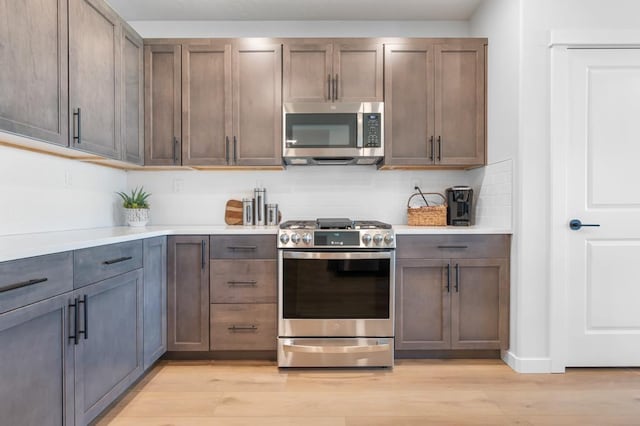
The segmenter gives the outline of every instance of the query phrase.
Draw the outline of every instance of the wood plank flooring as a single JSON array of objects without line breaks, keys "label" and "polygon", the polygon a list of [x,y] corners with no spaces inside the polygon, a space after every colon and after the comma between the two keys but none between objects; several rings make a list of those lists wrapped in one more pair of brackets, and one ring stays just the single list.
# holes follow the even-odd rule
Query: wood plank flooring
[{"label": "wood plank flooring", "polygon": [[499,360],[397,360],[393,370],[348,370],[326,369],[280,370],[272,363],[261,362],[181,361],[162,361],[98,421],[97,425],[176,426],[218,425],[223,426],[265,425],[270,426],[400,426],[435,425],[640,425],[640,369],[619,368],[605,369],[570,369],[564,374],[518,374]]}]

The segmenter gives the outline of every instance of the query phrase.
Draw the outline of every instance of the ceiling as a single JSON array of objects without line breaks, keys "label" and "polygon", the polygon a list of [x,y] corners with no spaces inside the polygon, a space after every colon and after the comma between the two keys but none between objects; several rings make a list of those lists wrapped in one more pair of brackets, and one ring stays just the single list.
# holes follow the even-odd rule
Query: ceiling
[{"label": "ceiling", "polygon": [[468,20],[482,0],[107,0],[118,13],[128,21],[161,20],[173,21],[178,20],[211,20],[218,21],[241,20],[383,20],[391,21],[402,20]]}]

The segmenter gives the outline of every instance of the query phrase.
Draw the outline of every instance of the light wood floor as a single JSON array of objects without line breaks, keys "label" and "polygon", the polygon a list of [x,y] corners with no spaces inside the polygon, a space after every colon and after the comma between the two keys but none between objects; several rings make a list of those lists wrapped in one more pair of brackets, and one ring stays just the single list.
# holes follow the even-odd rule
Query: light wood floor
[{"label": "light wood floor", "polygon": [[98,421],[98,425],[175,426],[219,425],[224,426],[264,425],[273,426],[331,426],[500,425],[640,425],[640,369],[570,369],[564,374],[518,374],[498,360],[398,360],[393,370],[278,370],[273,363],[208,361],[202,362],[161,362],[118,403]]}]

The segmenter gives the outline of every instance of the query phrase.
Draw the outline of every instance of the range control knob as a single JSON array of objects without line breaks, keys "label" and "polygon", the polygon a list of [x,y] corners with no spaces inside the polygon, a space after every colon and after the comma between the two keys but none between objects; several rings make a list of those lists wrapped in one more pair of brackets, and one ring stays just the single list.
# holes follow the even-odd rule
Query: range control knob
[{"label": "range control knob", "polygon": [[297,233],[292,233],[291,236],[291,240],[294,244],[298,244],[299,243],[301,239],[299,234]]},{"label": "range control knob", "polygon": [[393,234],[387,234],[384,236],[384,240],[385,244],[390,245],[394,242],[394,238]]},{"label": "range control knob", "polygon": [[284,233],[282,233],[279,238],[279,239],[281,243],[286,245],[289,241],[289,237],[288,234]]},{"label": "range control knob", "polygon": [[312,242],[312,237],[310,233],[304,233],[302,237],[302,241],[306,244],[308,245],[309,244]]},{"label": "range control knob", "polygon": [[374,243],[377,245],[381,245],[383,241],[383,236],[380,234],[375,234],[373,238]]},{"label": "range control knob", "polygon": [[363,234],[362,237],[362,241],[365,245],[369,245],[371,243],[372,239],[371,235],[369,234]]}]

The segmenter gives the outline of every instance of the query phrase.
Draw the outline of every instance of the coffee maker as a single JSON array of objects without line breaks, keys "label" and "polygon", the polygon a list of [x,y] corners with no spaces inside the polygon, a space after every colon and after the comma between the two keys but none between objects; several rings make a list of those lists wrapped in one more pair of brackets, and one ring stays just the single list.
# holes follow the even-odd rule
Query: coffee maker
[{"label": "coffee maker", "polygon": [[472,213],[473,191],[471,187],[465,186],[453,186],[453,187],[446,189],[447,206],[447,224],[453,226],[468,226],[472,224]]}]

